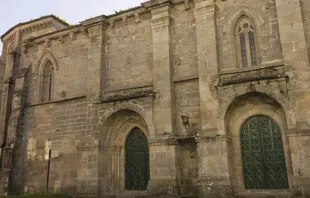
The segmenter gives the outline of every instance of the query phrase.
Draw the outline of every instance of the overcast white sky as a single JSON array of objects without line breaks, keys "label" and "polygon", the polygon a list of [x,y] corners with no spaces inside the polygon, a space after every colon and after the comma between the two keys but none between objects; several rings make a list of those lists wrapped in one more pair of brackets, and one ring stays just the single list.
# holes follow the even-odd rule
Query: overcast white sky
[{"label": "overcast white sky", "polygon": [[[25,22],[45,15],[53,14],[60,17],[66,21],[71,24],[76,24],[88,18],[104,14],[113,14],[117,10],[122,10],[137,6],[144,2],[148,0],[0,0],[0,35],[2,35],[9,29],[13,26],[21,22]],[[0,42],[0,56],[2,53],[2,42]]]}]

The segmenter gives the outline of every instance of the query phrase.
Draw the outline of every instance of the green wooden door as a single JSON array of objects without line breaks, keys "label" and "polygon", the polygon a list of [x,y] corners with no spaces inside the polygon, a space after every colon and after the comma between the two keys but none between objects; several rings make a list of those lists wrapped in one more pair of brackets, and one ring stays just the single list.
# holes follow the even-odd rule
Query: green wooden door
[{"label": "green wooden door", "polygon": [[129,135],[127,139],[126,146],[126,155],[125,178],[125,182],[126,190],[146,190],[148,184],[149,178],[149,150],[147,138],[144,134],[139,128],[135,128]]},{"label": "green wooden door", "polygon": [[284,189],[288,188],[287,172],[280,128],[275,121],[265,116],[257,116],[251,118],[244,123],[241,128],[241,145],[242,153],[245,188],[248,189]]}]

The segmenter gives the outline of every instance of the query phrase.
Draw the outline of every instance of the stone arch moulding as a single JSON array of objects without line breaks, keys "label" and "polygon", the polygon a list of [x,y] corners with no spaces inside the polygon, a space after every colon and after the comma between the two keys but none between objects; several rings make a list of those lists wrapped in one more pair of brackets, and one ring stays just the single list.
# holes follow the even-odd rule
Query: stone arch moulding
[{"label": "stone arch moulding", "polygon": [[54,68],[54,72],[56,72],[58,70],[58,66],[57,62],[55,58],[50,52],[46,51],[47,52],[44,52],[38,62],[37,66],[36,71],[40,73],[38,74],[43,74],[44,67],[48,60],[49,61],[52,63],[52,64]]},{"label": "stone arch moulding", "polygon": [[104,126],[105,121],[113,114],[121,110],[130,110],[135,112],[143,118],[145,122],[146,122],[150,137],[155,137],[155,128],[152,120],[152,116],[151,112],[147,112],[144,108],[136,104],[129,102],[130,103],[118,104],[116,105],[107,110],[99,119],[99,120],[95,129],[95,135],[99,135],[103,126]]},{"label": "stone arch moulding", "polygon": [[233,32],[235,24],[242,15],[245,15],[251,18],[257,27],[259,32],[260,27],[266,24],[267,21],[261,12],[250,6],[245,5],[241,5],[231,12],[231,13],[227,18],[226,22],[224,23],[226,24],[224,27],[224,32],[229,33],[229,32]]},{"label": "stone arch moulding", "polygon": [[[106,145],[113,146],[111,145],[116,146],[118,141],[118,143],[121,144],[117,146],[125,146],[127,138],[133,130],[135,128],[139,128],[144,134],[148,139],[149,136],[148,127],[137,120],[133,117],[129,117],[117,127],[112,130],[111,132],[106,135],[106,142],[102,142],[106,144]],[[126,133],[122,134],[118,133],[121,131],[123,131]],[[134,120],[137,122],[131,123],[128,121],[131,121]],[[120,137],[121,137],[121,141],[119,143],[118,139]],[[129,125],[128,122],[130,123]]]},{"label": "stone arch moulding", "polygon": [[[283,145],[284,152],[287,177],[288,183],[288,188],[284,190],[292,189],[293,183],[293,169],[292,164],[291,153],[288,140],[286,133],[287,124],[285,118],[282,117],[280,111],[274,109],[270,109],[266,108],[262,109],[259,107],[254,107],[249,111],[245,111],[242,106],[238,110],[243,110],[234,116],[230,117],[229,116],[227,121],[229,121],[228,128],[232,140],[230,146],[231,151],[232,150],[233,154],[230,160],[230,165],[232,176],[234,182],[233,187],[236,193],[249,192],[252,190],[250,189],[246,189],[245,185],[244,172],[243,174],[244,166],[239,162],[243,162],[242,155],[241,147],[240,131],[243,124],[250,118],[257,116],[264,116],[269,118],[278,124],[281,132],[281,137]],[[264,189],[257,189],[259,193],[263,192],[267,194],[270,193]],[[271,107],[273,105],[267,104],[266,105]]]},{"label": "stone arch moulding", "polygon": [[[259,92],[257,93],[265,94],[280,104],[283,109],[284,110],[286,119],[287,125],[288,130],[294,129],[296,126],[296,115],[293,106],[292,106],[287,98],[279,92],[276,92],[271,90],[267,90],[264,92]],[[228,110],[233,101],[239,97],[246,94],[251,93],[245,89],[243,91],[238,93],[239,94],[231,94],[226,97],[226,100],[222,101],[220,105],[221,105],[221,107],[218,116],[218,129],[224,134],[226,134],[227,128],[226,130],[225,121],[225,117]]]}]

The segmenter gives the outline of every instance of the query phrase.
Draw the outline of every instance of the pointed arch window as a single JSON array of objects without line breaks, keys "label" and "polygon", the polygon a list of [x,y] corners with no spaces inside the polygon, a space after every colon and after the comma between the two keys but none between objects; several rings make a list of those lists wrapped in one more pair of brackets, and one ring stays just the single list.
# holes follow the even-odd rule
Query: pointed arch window
[{"label": "pointed arch window", "polygon": [[45,67],[44,65],[43,76],[42,94],[42,102],[47,102],[52,100],[53,80],[54,82],[54,68],[51,62],[49,61],[47,61]]},{"label": "pointed arch window", "polygon": [[237,59],[238,65],[245,67],[254,66],[258,65],[258,53],[257,46],[256,31],[255,26],[251,19],[244,15],[239,18],[239,19],[236,24],[235,29],[235,40]]}]

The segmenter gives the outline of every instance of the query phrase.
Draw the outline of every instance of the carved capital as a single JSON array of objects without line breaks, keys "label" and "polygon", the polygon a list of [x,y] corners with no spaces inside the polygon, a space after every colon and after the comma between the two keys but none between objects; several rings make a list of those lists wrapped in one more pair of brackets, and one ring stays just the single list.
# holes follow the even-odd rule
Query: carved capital
[{"label": "carved capital", "polygon": [[155,28],[170,26],[172,19],[170,15],[170,5],[168,5],[166,6],[160,7],[152,10],[152,21],[151,19],[152,27],[153,29],[157,29]]},{"label": "carved capital", "polygon": [[208,0],[210,1],[203,1],[195,2],[195,7],[194,14],[196,19],[199,18],[201,18],[212,15],[217,15],[218,11],[218,7],[217,6],[213,0]]},{"label": "carved capital", "polygon": [[83,138],[82,140],[78,141],[77,146],[76,146],[78,150],[82,151],[85,150],[98,150],[100,146],[99,147],[99,142],[98,140],[94,140],[91,138]]}]

